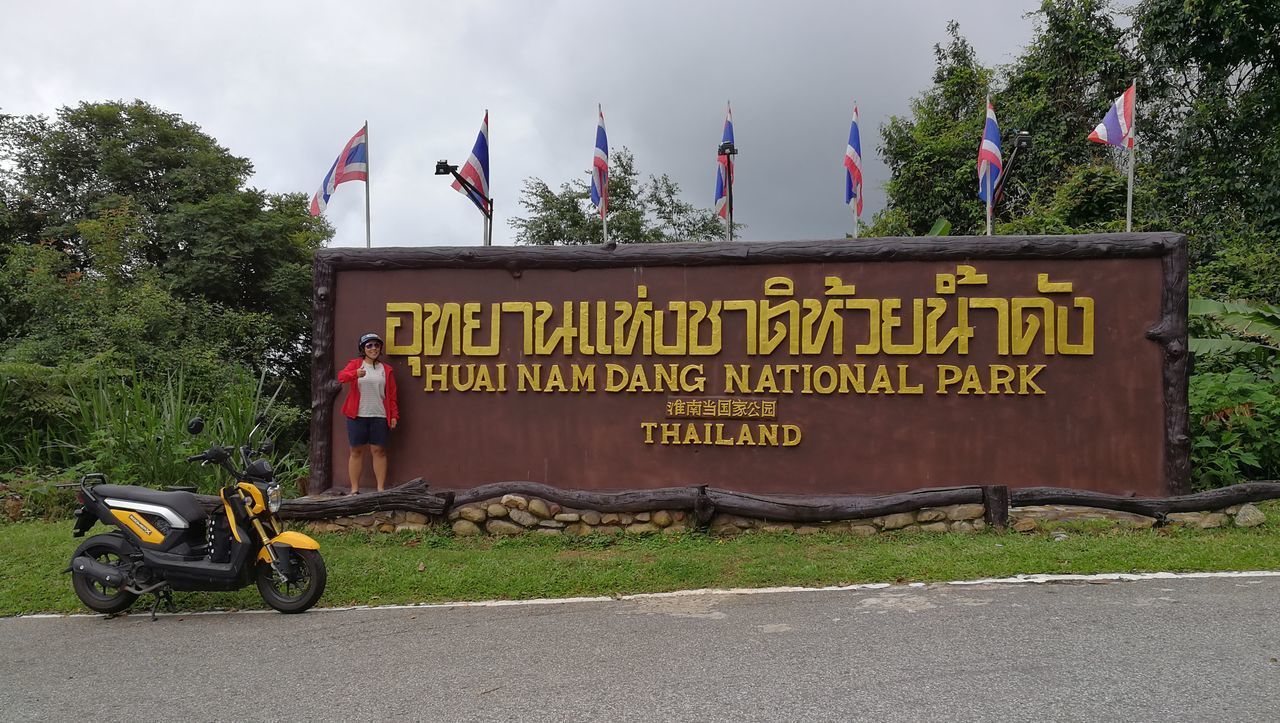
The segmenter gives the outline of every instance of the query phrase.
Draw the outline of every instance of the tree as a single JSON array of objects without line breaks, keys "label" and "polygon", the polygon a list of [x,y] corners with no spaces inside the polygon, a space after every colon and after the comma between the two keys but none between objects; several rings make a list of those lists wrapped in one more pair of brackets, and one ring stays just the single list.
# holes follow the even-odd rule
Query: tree
[{"label": "tree", "polygon": [[[979,233],[985,222],[985,210],[976,195],[976,149],[985,111],[984,99],[990,96],[1006,140],[1017,128],[1031,132],[1035,146],[1010,166],[1002,196],[995,210],[996,220],[1012,225],[1005,230],[1032,233],[1102,230],[1114,226],[1114,217],[1089,211],[1091,207],[1113,208],[1117,192],[1123,212],[1124,188],[1113,183],[1118,155],[1086,140],[1087,134],[1139,67],[1128,48],[1126,33],[1115,25],[1107,3],[1093,0],[1044,0],[1038,12],[1035,36],[1011,66],[998,70],[981,67],[955,22],[948,23],[949,44],[935,46],[936,67],[932,86],[913,101],[909,118],[893,117],[881,130],[881,150],[892,173],[886,188],[889,204],[873,225],[872,233],[925,233],[939,217],[950,221],[959,233]],[[1083,197],[1103,191],[1111,195],[1102,200]],[[1005,143],[1005,159],[1010,157],[1010,144]]]},{"label": "tree", "polygon": [[16,168],[17,186],[25,203],[24,211],[38,221],[37,236],[26,235],[9,240],[31,243],[49,239],[75,259],[80,270],[88,270],[94,263],[76,229],[77,222],[93,216],[103,205],[115,205],[113,199],[128,198],[141,221],[146,243],[139,247],[139,261],[159,265],[174,248],[174,240],[160,235],[153,221],[179,203],[198,203],[214,195],[236,191],[253,171],[249,160],[235,157],[195,126],[138,100],[134,102],[89,103],[59,109],[56,121],[43,116],[7,117],[0,124],[0,154]]},{"label": "tree", "polygon": [[[1201,272],[1191,279],[1203,294],[1280,304],[1280,263],[1273,251],[1280,242],[1280,5],[1266,0],[1240,0],[1228,3],[1174,0],[1144,0],[1134,9],[1134,25],[1138,32],[1138,49],[1143,60],[1145,88],[1140,87],[1142,119],[1152,119],[1138,128],[1149,162],[1145,180],[1153,190],[1151,214],[1158,226],[1187,232],[1192,240],[1192,262]],[[1257,284],[1240,283],[1245,279],[1257,279]]]},{"label": "tree", "polygon": [[1083,140],[1116,96],[1137,77],[1137,162],[1134,207],[1135,227],[1182,231],[1191,238],[1191,287],[1200,296],[1280,303],[1280,195],[1280,4],[1256,0],[1221,3],[1200,0],[1143,0],[1134,8],[1128,29],[1119,27],[1110,4],[1093,0],[1045,0],[1038,10],[1035,36],[1011,64],[996,71],[980,67],[954,22],[947,27],[951,42],[935,47],[937,65],[932,86],[913,101],[909,117],[894,117],[882,129],[881,149],[892,174],[887,186],[888,204],[871,229],[876,234],[924,233],[937,218],[950,220],[958,233],[979,232],[983,208],[975,197],[974,148],[981,124],[981,106],[988,84],[1007,139],[1015,128],[1030,131],[1034,145],[1008,173],[1004,195],[996,208],[997,231],[1024,233],[1072,233],[1120,229],[1125,192],[1123,151]]},{"label": "tree", "polygon": [[[1083,178],[1104,182],[1123,157],[1123,153],[1085,140],[1111,103],[1139,73],[1139,64],[1130,50],[1128,32],[1116,26],[1108,3],[1095,0],[1044,0],[1036,14],[1037,22],[1033,39],[1004,73],[1004,86],[998,98],[1003,127],[1031,132],[1034,145],[1030,153],[1020,154],[1006,182],[1000,208],[1007,218],[1034,214],[1036,207],[1051,206],[1063,183],[1081,184]],[[1096,202],[1109,208],[1117,202],[1123,219],[1125,187],[1106,183],[1091,189],[1094,194],[1105,191],[1114,195]],[[1116,216],[1077,219],[1071,227],[1091,230],[1115,221]]]},{"label": "tree", "polygon": [[[650,216],[650,223],[662,241],[699,241],[718,240],[724,237],[725,228],[713,211],[700,209],[680,199],[678,185],[665,173],[657,177],[651,175],[646,188],[644,201]],[[745,228],[745,224],[734,222],[735,233]]]},{"label": "tree", "polygon": [[925,234],[939,217],[949,220],[958,233],[975,233],[985,222],[985,211],[975,199],[977,184],[974,167],[980,130],[985,111],[983,103],[993,72],[978,65],[972,46],[960,36],[958,23],[952,21],[946,26],[950,41],[946,46],[934,45],[936,65],[932,87],[911,101],[911,117],[894,116],[882,127],[880,151],[891,173],[886,186],[889,207],[875,218],[871,230],[872,235]]},{"label": "tree", "polygon": [[913,101],[909,118],[892,118],[882,129],[882,150],[892,173],[887,189],[889,206],[874,219],[873,234],[921,234],[938,216],[951,220],[962,234],[976,232],[983,208],[975,196],[975,146],[981,126],[981,98],[991,80],[995,106],[1007,139],[1014,128],[1031,131],[1034,144],[1009,173],[997,216],[997,231],[1026,234],[1086,232],[1123,229],[1126,181],[1122,150],[1086,142],[1085,137],[1128,84],[1138,78],[1134,227],[1185,232],[1190,239],[1190,287],[1192,299],[1191,348],[1198,358],[1190,384],[1193,465],[1197,488],[1274,475],[1280,466],[1273,441],[1280,424],[1280,366],[1276,354],[1280,308],[1280,6],[1272,0],[1142,0],[1130,11],[1132,22],[1120,28],[1108,3],[1089,0],[1045,0],[1037,13],[1037,32],[1013,63],[994,72],[980,67],[954,24],[949,25],[950,44],[935,48],[937,67],[932,86]]},{"label": "tree", "polygon": [[[229,356],[221,361],[255,369],[263,365],[291,380],[293,398],[305,399],[309,381],[311,254],[332,235],[331,227],[306,213],[306,199],[300,194],[275,195],[243,187],[253,168],[248,160],[233,155],[195,125],[140,101],[81,104],[60,109],[53,120],[43,116],[0,116],[0,157],[16,171],[0,185],[0,243],[12,283],[0,296],[0,337],[6,341],[0,360],[17,355],[41,359],[45,363],[84,359],[86,353],[136,354],[127,340],[133,335],[182,345],[195,360],[211,348]],[[119,313],[131,332],[116,335],[103,331],[101,322],[82,328],[95,309]],[[51,304],[40,294],[51,285],[65,292]]]},{"label": "tree", "polygon": [[[724,236],[723,225],[712,211],[697,208],[680,199],[678,185],[665,174],[641,182],[631,153],[626,147],[611,153],[607,216],[610,240],[622,243],[650,243],[715,240]],[[525,180],[520,202],[530,215],[511,219],[510,223],[517,231],[517,243],[532,245],[566,244],[571,245],[601,243],[603,235],[602,221],[591,202],[589,181],[578,179],[562,183],[558,192],[538,177]]]},{"label": "tree", "polygon": [[309,389],[312,277],[312,253],[332,233],[304,210],[309,199],[303,194],[270,195],[253,189],[216,195],[199,204],[181,204],[163,218],[162,227],[166,234],[183,240],[160,270],[182,297],[205,300],[241,314],[254,314],[267,322],[250,335],[250,349],[244,359],[256,373],[266,367],[298,381],[300,391]]}]

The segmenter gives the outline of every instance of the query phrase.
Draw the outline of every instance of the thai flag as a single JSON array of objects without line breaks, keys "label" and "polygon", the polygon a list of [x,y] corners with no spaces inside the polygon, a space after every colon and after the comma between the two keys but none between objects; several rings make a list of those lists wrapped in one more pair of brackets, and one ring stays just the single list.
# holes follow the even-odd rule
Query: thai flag
[{"label": "thai flag", "polygon": [[[733,181],[730,171],[730,157],[726,155],[718,155],[717,159],[718,165],[714,208],[717,215],[723,218],[727,218],[728,209],[727,204],[727,196]],[[734,140],[731,108],[727,102],[727,113],[723,132],[722,143],[727,142],[732,143]]]},{"label": "thai flag", "polygon": [[1089,141],[1121,147],[1133,148],[1135,143],[1134,132],[1134,108],[1136,93],[1136,82],[1116,99],[1104,118],[1089,136]]},{"label": "thai flag", "polygon": [[488,117],[486,109],[483,123],[470,156],[459,173],[461,177],[467,180],[479,193],[467,189],[457,180],[452,184],[452,188],[468,196],[485,215],[490,214],[489,186]]},{"label": "thai flag", "polygon": [[977,168],[979,180],[979,198],[987,202],[989,193],[994,203],[994,191],[999,181],[1002,169],[1001,138],[993,106],[989,100],[987,102],[985,128],[978,155]]},{"label": "thai flag", "polygon": [[591,201],[598,209],[599,215],[604,218],[607,210],[608,200],[608,188],[609,166],[608,147],[606,131],[602,108],[598,106],[599,116],[591,175]]},{"label": "thai flag", "polygon": [[311,200],[309,211],[312,216],[318,216],[324,211],[337,186],[348,181],[368,181],[368,157],[367,124],[353,136],[343,149],[327,173],[321,186]]},{"label": "thai flag", "polygon": [[846,186],[845,193],[846,203],[854,212],[856,218],[860,218],[863,206],[863,196],[862,192],[863,182],[859,129],[858,125],[859,117],[858,110],[855,103],[851,125],[844,161],[844,166],[846,170]]}]

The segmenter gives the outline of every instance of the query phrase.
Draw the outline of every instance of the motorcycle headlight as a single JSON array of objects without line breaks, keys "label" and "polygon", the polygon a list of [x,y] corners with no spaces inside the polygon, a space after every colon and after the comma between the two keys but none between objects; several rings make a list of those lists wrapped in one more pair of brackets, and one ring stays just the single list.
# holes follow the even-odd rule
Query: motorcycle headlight
[{"label": "motorcycle headlight", "polygon": [[279,511],[282,503],[282,497],[279,483],[274,483],[267,487],[267,504],[270,512],[275,513]]}]

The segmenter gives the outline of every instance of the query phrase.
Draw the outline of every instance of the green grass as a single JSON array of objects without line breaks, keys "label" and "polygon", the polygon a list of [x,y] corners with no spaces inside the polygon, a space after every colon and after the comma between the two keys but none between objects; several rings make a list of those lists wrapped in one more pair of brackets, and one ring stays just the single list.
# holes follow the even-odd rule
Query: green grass
[{"label": "green grass", "polygon": [[[330,574],[322,606],[607,595],[713,587],[813,586],[872,582],[935,581],[1041,573],[1257,570],[1280,570],[1280,521],[1249,529],[1189,530],[1170,528],[1134,531],[1089,524],[1058,525],[1069,534],[1060,541],[1047,533],[899,534],[865,538],[827,534],[755,533],[728,539],[692,534],[574,539],[538,536],[506,539],[460,538],[434,533],[318,535]],[[87,612],[72,593],[69,576],[61,573],[78,541],[70,536],[71,523],[25,522],[0,526],[0,616],[42,612]],[[183,611],[264,607],[254,587],[234,593],[179,593],[174,597]],[[1280,502],[1261,506],[1272,520],[1280,519]]]}]

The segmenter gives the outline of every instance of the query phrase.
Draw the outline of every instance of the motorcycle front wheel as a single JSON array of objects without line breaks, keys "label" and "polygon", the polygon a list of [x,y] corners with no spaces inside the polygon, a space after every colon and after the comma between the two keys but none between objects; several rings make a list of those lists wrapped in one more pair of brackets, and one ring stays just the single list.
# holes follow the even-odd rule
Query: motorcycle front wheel
[{"label": "motorcycle front wheel", "polygon": [[[77,596],[86,607],[98,613],[111,614],[118,613],[130,607],[137,600],[137,595],[118,588],[109,587],[95,581],[85,575],[72,571],[73,588]],[[82,543],[76,550],[72,557],[86,556],[106,565],[123,568],[127,565],[128,546],[118,534],[111,533],[93,536]]]},{"label": "motorcycle front wheel", "polygon": [[278,579],[271,565],[265,563],[259,564],[257,571],[257,586],[262,597],[269,606],[282,613],[300,613],[309,609],[319,600],[326,586],[327,576],[325,565],[320,553],[314,550],[289,549],[291,567],[297,571],[293,580],[283,581]]}]

